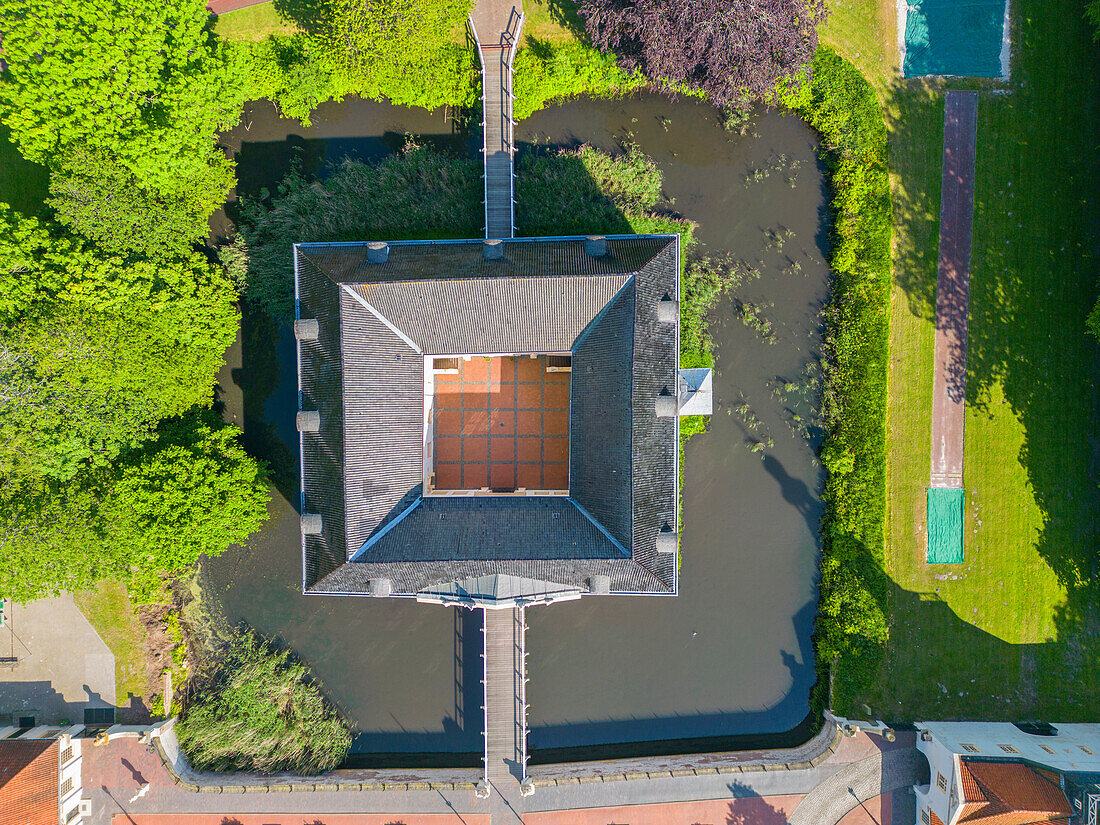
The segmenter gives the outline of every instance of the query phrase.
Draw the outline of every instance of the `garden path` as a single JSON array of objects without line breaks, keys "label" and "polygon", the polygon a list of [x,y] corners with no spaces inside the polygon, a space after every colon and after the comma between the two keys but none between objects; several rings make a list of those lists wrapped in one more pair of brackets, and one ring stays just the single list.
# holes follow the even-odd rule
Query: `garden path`
[{"label": "garden path", "polygon": [[933,390],[931,476],[929,485],[934,488],[963,488],[964,427],[972,232],[973,222],[978,92],[950,91],[946,94],[941,201],[941,215],[936,310],[935,357]]}]

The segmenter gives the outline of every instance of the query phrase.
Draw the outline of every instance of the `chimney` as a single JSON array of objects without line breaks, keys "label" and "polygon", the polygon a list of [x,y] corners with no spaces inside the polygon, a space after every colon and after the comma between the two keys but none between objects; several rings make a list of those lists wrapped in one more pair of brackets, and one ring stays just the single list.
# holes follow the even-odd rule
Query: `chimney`
[{"label": "chimney", "polygon": [[603,257],[606,253],[606,238],[603,236],[587,236],[584,242],[585,250],[587,254],[593,257]]},{"label": "chimney", "polygon": [[319,535],[322,531],[322,515],[313,513],[303,513],[301,517],[301,532],[306,535]]},{"label": "chimney", "polygon": [[677,552],[678,548],[678,535],[666,521],[658,534],[656,541],[656,549],[658,553],[665,554],[673,554]]},{"label": "chimney", "polygon": [[504,251],[503,242],[499,239],[491,239],[483,241],[483,256],[485,260],[499,260],[503,259]]},{"label": "chimney", "polygon": [[674,324],[678,322],[679,318],[679,303],[666,294],[658,303],[658,318],[659,322],[667,324]]},{"label": "chimney", "polygon": [[388,242],[370,242],[367,248],[367,262],[374,264],[381,264],[388,262],[389,248]]},{"label": "chimney", "polygon": [[678,413],[678,402],[676,396],[669,393],[666,386],[655,400],[655,411],[658,418],[676,417]]},{"label": "chimney", "polygon": [[589,577],[587,581],[589,593],[596,595],[608,595],[610,592],[610,576],[599,574]]},{"label": "chimney", "polygon": [[391,579],[387,578],[371,578],[368,582],[368,594],[373,597],[385,597],[390,595],[393,591],[393,583]]},{"label": "chimney", "polygon": [[319,322],[315,319],[299,319],[294,321],[294,334],[296,339],[302,341],[316,341],[319,335]]},{"label": "chimney", "polygon": [[315,433],[319,431],[320,423],[320,416],[319,411],[299,411],[296,416],[296,427],[299,432],[306,433]]}]

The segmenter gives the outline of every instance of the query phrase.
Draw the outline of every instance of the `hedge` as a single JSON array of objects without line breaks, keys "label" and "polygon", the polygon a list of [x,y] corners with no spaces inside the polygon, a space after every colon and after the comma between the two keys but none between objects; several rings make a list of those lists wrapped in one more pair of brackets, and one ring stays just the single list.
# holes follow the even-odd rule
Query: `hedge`
[{"label": "hedge", "polygon": [[[810,81],[780,96],[781,102],[801,115],[822,136],[832,187],[832,286],[825,312],[826,377],[823,407],[827,433],[820,458],[829,472],[824,494],[825,512],[822,521],[821,595],[815,638],[819,670],[832,666],[833,684],[832,707],[845,710],[876,675],[888,636],[886,614],[889,584],[884,573],[885,527],[886,412],[892,212],[887,165],[887,131],[875,92],[858,70],[829,48],[821,47],[812,61]],[[819,691],[818,703],[828,700]]]}]

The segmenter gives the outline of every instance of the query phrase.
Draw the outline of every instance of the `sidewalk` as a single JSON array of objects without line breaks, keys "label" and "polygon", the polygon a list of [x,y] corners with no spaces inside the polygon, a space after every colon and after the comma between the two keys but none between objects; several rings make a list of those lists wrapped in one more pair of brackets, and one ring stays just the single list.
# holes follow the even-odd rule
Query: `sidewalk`
[{"label": "sidewalk", "polygon": [[[478,800],[471,790],[397,790],[333,791],[328,783],[314,789],[270,792],[262,785],[249,792],[224,792],[216,785],[199,794],[177,785],[154,749],[134,739],[119,739],[99,747],[89,746],[84,753],[83,781],[91,806],[90,825],[113,825],[120,821],[136,825],[163,825],[169,821],[189,825],[207,825],[233,816],[244,825],[298,825],[318,822],[327,825],[385,825],[389,823],[440,825],[463,822],[467,825],[488,825],[491,800]],[[777,769],[639,780],[585,781],[554,787],[540,787],[524,801],[523,821],[529,825],[606,825],[611,822],[627,825],[692,825],[696,823],[784,825],[806,795],[832,778],[845,784],[848,774],[871,780],[883,753],[915,754],[912,735],[901,734],[895,744],[864,734],[852,738],[842,737],[834,753],[816,767],[803,770]],[[874,811],[890,810],[890,802],[869,798],[863,807],[855,797],[841,809],[843,825],[866,825]],[[320,783],[369,779],[368,772],[347,771],[321,778]],[[134,798],[146,783],[150,788],[139,798]],[[908,776],[898,775],[892,781],[908,782]]]}]

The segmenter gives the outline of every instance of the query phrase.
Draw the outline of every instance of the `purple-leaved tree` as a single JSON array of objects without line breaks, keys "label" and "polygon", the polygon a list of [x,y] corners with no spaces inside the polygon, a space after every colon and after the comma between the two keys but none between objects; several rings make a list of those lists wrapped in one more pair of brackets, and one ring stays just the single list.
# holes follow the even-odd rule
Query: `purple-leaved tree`
[{"label": "purple-leaved tree", "polygon": [[817,27],[826,15],[824,0],[580,0],[578,8],[594,45],[619,57],[621,66],[629,70],[638,69],[649,78],[666,86],[686,86],[704,91],[718,106],[744,108],[772,92],[780,80],[794,76],[808,64],[817,48]]}]

